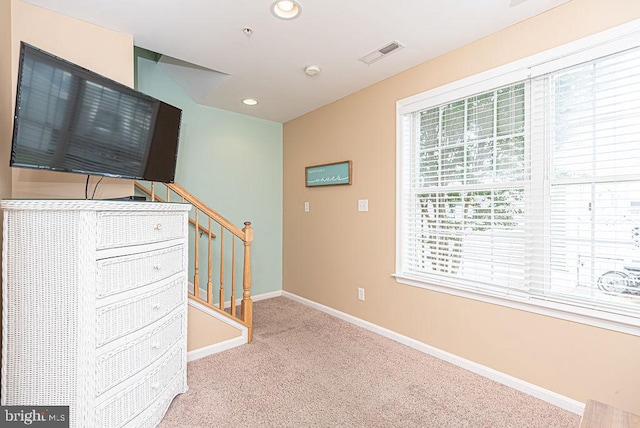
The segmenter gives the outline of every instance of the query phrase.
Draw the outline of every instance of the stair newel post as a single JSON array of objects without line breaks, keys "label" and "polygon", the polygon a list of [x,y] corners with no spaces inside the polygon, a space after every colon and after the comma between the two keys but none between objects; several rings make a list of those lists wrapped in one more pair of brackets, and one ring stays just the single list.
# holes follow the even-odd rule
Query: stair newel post
[{"label": "stair newel post", "polygon": [[198,210],[196,207],[195,214],[195,233],[194,238],[195,236],[194,247],[194,297],[199,298],[199,225]]},{"label": "stair newel post", "polygon": [[251,342],[252,338],[252,315],[253,303],[251,299],[251,259],[250,250],[253,237],[253,230],[251,226],[251,222],[244,222],[245,227],[242,229],[244,233],[244,256],[243,279],[243,298],[241,304],[241,312],[242,320],[249,326],[248,335],[248,341]]},{"label": "stair newel post", "polygon": [[225,297],[224,288],[224,280],[225,282],[224,273],[225,275],[224,268],[224,229],[221,225],[220,238],[220,280],[219,278],[220,283],[219,294],[219,309],[224,310]]}]

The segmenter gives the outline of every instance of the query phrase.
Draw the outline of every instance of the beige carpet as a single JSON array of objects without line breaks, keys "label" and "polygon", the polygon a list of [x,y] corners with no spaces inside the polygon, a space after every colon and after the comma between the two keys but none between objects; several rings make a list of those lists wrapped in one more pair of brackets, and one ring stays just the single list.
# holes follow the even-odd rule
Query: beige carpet
[{"label": "beige carpet", "polygon": [[279,297],[254,303],[254,343],[191,362],[188,366],[189,392],[175,398],[160,428],[232,427],[519,427],[578,427],[579,416],[358,327],[283,297]]}]

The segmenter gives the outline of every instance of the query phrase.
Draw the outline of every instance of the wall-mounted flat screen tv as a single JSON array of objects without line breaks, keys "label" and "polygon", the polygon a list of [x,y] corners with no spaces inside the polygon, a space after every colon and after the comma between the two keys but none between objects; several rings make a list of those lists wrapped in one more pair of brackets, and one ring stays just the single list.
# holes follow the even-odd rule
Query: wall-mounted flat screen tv
[{"label": "wall-mounted flat screen tv", "polygon": [[10,166],[163,182],[174,182],[182,111],[177,108],[28,44],[21,42],[18,80]]}]

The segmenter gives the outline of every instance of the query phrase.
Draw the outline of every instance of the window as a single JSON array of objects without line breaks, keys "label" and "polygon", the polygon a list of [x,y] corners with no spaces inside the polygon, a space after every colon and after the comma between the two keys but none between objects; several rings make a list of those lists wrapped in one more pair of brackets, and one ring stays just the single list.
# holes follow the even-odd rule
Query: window
[{"label": "window", "polygon": [[398,103],[398,234],[396,278],[401,282],[493,301],[582,321],[596,319],[605,321],[612,328],[640,326],[640,71],[640,38],[637,26],[618,30],[567,46],[404,100]]}]

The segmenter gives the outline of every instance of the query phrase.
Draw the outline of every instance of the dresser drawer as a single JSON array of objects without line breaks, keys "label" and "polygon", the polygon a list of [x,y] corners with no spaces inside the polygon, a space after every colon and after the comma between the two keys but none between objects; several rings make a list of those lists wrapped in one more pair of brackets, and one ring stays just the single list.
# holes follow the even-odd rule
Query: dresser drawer
[{"label": "dresser drawer", "polygon": [[100,298],[146,285],[169,277],[186,269],[184,262],[184,245],[179,245],[163,249],[149,252],[105,259],[97,261],[97,297]]},{"label": "dresser drawer", "polygon": [[161,213],[157,212],[132,212],[124,213],[107,211],[98,213],[97,238],[97,249],[103,249],[157,242],[174,239],[186,237],[186,218],[184,213],[180,212]]},{"label": "dresser drawer", "polygon": [[165,390],[143,413],[130,422],[130,427],[141,428],[156,428],[162,421],[166,411],[167,406],[177,394],[186,392],[187,388],[184,374],[178,373]]},{"label": "dresser drawer", "polygon": [[184,303],[186,296],[186,282],[183,275],[178,275],[173,279],[163,284],[147,286],[145,292],[124,300],[97,308],[96,319],[97,328],[96,335],[96,345],[101,346],[109,342],[146,326],[163,317],[177,307]]},{"label": "dresser drawer", "polygon": [[97,373],[96,386],[98,396],[118,383],[132,376],[152,363],[178,342],[186,336],[186,331],[183,331],[185,325],[183,312],[178,312],[166,321],[161,321],[159,326],[147,333],[124,345],[98,357],[96,365]]},{"label": "dresser drawer", "polygon": [[175,376],[183,370],[186,362],[183,356],[183,350],[177,346],[167,357],[153,366],[141,378],[137,377],[130,386],[123,386],[121,391],[116,395],[98,406],[97,411],[97,418],[98,426],[106,428],[113,428],[122,426],[151,405],[154,401],[171,383]]}]

